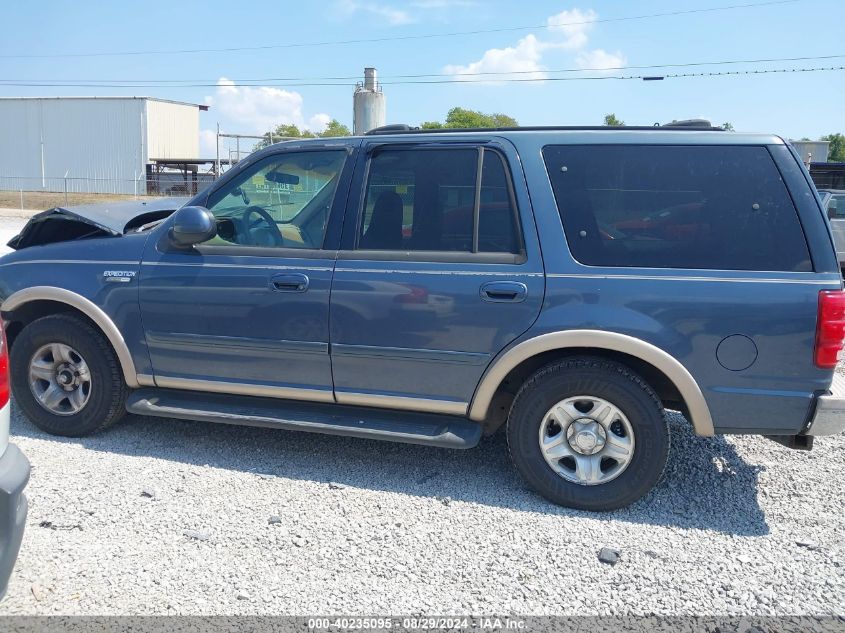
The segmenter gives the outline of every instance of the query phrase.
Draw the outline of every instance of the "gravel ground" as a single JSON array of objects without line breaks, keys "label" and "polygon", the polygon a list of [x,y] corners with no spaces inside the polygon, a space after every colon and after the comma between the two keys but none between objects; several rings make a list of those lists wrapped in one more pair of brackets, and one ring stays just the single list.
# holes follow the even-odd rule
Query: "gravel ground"
[{"label": "gravel ground", "polygon": [[[701,439],[692,435],[684,418],[672,413],[673,448],[665,480],[646,498],[629,509],[604,515],[557,508],[525,489],[509,463],[504,439],[500,434],[470,451],[453,451],[299,433],[130,416],[107,433],[81,440],[65,440],[40,433],[13,407],[12,434],[33,464],[27,532],[9,592],[0,612],[12,614],[373,614],[398,613],[639,614],[842,614],[845,601],[845,483],[842,476],[845,435],[821,440],[811,453],[792,452],[762,438]],[[621,558],[614,567],[597,560],[602,546],[619,550]]]}]

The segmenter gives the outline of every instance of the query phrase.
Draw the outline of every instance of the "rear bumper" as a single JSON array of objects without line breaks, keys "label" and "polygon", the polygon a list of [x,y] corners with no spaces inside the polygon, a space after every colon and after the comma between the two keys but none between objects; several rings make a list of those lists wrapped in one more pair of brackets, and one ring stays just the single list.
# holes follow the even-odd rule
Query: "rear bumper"
[{"label": "rear bumper", "polygon": [[29,480],[30,470],[29,462],[17,446],[9,444],[0,458],[0,599],[5,594],[21,543],[23,535],[28,506],[23,490]]},{"label": "rear bumper", "polygon": [[816,401],[816,409],[811,421],[803,434],[811,436],[835,435],[845,431],[845,376],[835,373],[829,394],[819,396]]}]

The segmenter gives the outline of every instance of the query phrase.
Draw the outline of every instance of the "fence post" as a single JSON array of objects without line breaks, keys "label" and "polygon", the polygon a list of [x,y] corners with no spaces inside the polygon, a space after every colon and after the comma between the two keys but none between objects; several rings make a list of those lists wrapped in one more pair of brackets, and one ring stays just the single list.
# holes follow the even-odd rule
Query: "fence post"
[{"label": "fence post", "polygon": [[135,170],[134,175],[134,199],[138,200],[137,199],[138,193],[138,181],[137,170]]},{"label": "fence post", "polygon": [[24,210],[24,206],[23,189],[21,189],[20,192],[20,202],[22,212]]},{"label": "fence post", "polygon": [[65,202],[65,206],[68,206],[68,189],[67,176],[65,176],[64,179],[64,190]]}]

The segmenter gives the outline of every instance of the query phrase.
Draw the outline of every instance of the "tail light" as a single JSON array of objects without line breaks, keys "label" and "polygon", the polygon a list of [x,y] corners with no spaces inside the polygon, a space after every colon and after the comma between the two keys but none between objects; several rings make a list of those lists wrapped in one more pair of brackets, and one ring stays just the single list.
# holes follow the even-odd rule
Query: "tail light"
[{"label": "tail light", "polygon": [[829,369],[836,367],[838,355],[842,348],[845,337],[845,291],[820,291],[819,296],[817,326],[814,357],[816,366],[820,368]]},{"label": "tail light", "polygon": [[0,320],[0,407],[4,406],[9,402],[10,396],[9,369],[9,363],[8,346],[2,322]]}]

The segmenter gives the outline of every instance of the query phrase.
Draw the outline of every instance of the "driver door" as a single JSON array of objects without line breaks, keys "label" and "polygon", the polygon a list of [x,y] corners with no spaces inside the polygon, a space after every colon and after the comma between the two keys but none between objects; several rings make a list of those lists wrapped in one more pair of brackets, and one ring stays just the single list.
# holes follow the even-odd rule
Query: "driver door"
[{"label": "driver door", "polygon": [[217,219],[218,236],[186,251],[173,248],[166,237],[167,225],[148,241],[140,275],[140,307],[155,383],[159,387],[311,400],[333,401],[328,328],[329,293],[344,209],[357,141],[340,140],[329,144],[286,147],[276,153],[243,161],[222,178],[205,200],[192,201],[207,206]]}]

